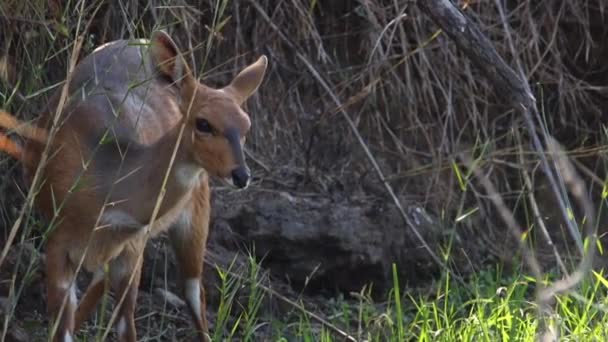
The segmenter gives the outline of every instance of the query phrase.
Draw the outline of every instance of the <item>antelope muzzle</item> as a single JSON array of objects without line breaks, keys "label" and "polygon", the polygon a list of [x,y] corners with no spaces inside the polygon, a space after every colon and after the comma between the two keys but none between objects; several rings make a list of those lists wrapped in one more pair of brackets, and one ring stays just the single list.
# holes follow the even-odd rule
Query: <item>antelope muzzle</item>
[{"label": "antelope muzzle", "polygon": [[238,130],[233,128],[226,130],[225,135],[231,147],[233,155],[234,160],[237,166],[231,171],[232,183],[234,186],[240,189],[244,189],[249,185],[251,177],[251,171],[247,166],[245,162],[244,157],[240,135]]}]

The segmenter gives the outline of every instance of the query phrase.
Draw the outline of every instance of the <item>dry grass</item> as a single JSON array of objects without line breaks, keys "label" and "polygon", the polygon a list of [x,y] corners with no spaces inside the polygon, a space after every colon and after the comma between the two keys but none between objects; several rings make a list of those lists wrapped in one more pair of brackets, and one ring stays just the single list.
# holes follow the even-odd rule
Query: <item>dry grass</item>
[{"label": "dry grass", "polygon": [[[457,153],[468,151],[479,160],[478,167],[491,178],[502,198],[525,229],[532,229],[535,211],[547,217],[547,227],[556,244],[563,250],[574,241],[561,229],[560,216],[538,166],[539,158],[531,151],[522,120],[506,108],[480,73],[411,1],[341,1],[230,1],[224,10],[217,1],[121,1],[103,4],[95,18],[89,18],[98,2],[87,3],[83,13],[75,13],[76,1],[4,0],[0,6],[0,106],[28,120],[36,117],[65,76],[79,17],[94,19],[81,55],[86,55],[101,43],[130,36],[147,37],[155,27],[170,31],[182,47],[190,49],[189,60],[211,85],[223,84],[236,71],[262,53],[269,55],[271,68],[261,91],[247,103],[253,118],[253,130],[248,142],[248,153],[257,178],[255,186],[299,192],[317,192],[336,197],[386,197],[385,190],[331,97],[317,79],[324,78],[343,104],[398,198],[421,203],[446,222],[446,235],[457,244],[449,266],[466,273],[479,268],[489,260],[513,261],[511,240],[485,195],[471,184],[465,192],[459,178]],[[606,90],[608,46],[607,0],[573,1],[507,1],[507,16],[515,50],[510,49],[498,10],[494,1],[466,1],[466,14],[477,22],[510,65],[520,60],[536,97],[546,128],[564,147],[589,185],[592,197],[599,200],[606,173]],[[5,225],[11,225],[25,194],[13,162],[3,159],[0,168],[6,176],[0,186],[0,216]],[[18,239],[39,245],[39,234],[31,231],[36,226],[31,223]],[[542,261],[550,266],[555,258],[551,248],[547,248]],[[314,64],[318,77],[309,71],[299,55]],[[533,193],[540,207],[535,209],[529,193]],[[604,224],[604,213],[600,210],[598,224]]]}]

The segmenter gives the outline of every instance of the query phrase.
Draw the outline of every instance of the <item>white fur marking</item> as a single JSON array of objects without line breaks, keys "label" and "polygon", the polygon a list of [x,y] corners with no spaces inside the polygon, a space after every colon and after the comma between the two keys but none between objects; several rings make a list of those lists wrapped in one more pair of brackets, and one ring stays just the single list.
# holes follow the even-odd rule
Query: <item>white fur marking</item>
[{"label": "white fur marking", "polygon": [[190,230],[192,223],[192,212],[189,208],[185,208],[182,212],[178,217],[175,223],[175,229],[181,234]]},{"label": "white fur marking", "polygon": [[185,285],[185,295],[186,299],[198,320],[202,319],[201,305],[200,294],[200,280],[197,278],[191,278],[186,280]]},{"label": "white fur marking", "polygon": [[125,335],[127,331],[127,324],[126,317],[123,316],[118,322],[116,326],[116,330],[119,337],[121,337]]},{"label": "white fur marking", "polygon": [[[93,53],[94,52],[96,52],[105,48],[111,45],[118,43],[118,41],[112,41],[103,44],[94,49]],[[145,45],[150,43],[150,40],[146,39],[134,39],[133,41],[132,39],[132,44],[138,44]]]},{"label": "white fur marking", "polygon": [[233,188],[234,191],[238,191],[247,189],[251,183],[251,181],[252,180],[248,179],[246,185],[242,188],[238,188],[234,182],[232,178],[228,177],[224,177],[226,178],[221,178],[221,181],[228,186],[232,188]]},{"label": "white fur marking", "polygon": [[130,215],[125,212],[121,210],[109,210],[104,213],[101,219],[101,227],[122,228],[133,229],[135,228],[140,229],[143,225]]},{"label": "white fur marking", "polygon": [[70,283],[69,281],[65,281],[65,282],[60,283],[58,287],[68,292],[67,294],[68,296],[69,303],[75,305],[77,304],[76,289],[76,285],[74,282],[70,287]]},{"label": "white fur marking", "polygon": [[63,290],[67,290],[70,286],[70,282],[68,281],[64,281],[59,284],[58,283],[58,287],[62,289]]},{"label": "white fur marking", "polygon": [[73,339],[71,334],[69,333],[71,332],[66,332],[63,340],[65,342],[73,342]]},{"label": "white fur marking", "polygon": [[95,284],[101,281],[105,278],[105,274],[103,266],[99,268],[94,272],[93,277],[91,281],[91,284]]},{"label": "white fur marking", "polygon": [[176,177],[178,182],[181,186],[189,188],[194,187],[198,185],[200,181],[200,176],[203,170],[200,166],[193,164],[185,164],[183,165],[176,165]]},{"label": "white fur marking", "polygon": [[142,44],[149,44],[151,40],[143,38],[138,38],[140,39],[134,39],[134,42],[144,45]]},{"label": "white fur marking", "polygon": [[76,286],[75,281],[69,289],[69,300],[72,305],[77,305]]},{"label": "white fur marking", "polygon": [[93,52],[96,52],[105,48],[116,43],[117,43],[117,41],[113,41],[111,42],[105,43],[99,46],[96,49],[95,48]]},{"label": "white fur marking", "polygon": [[230,177],[225,177],[221,179],[223,180],[222,181],[227,184],[227,185],[231,187],[236,188],[236,184],[235,186],[233,179]]}]

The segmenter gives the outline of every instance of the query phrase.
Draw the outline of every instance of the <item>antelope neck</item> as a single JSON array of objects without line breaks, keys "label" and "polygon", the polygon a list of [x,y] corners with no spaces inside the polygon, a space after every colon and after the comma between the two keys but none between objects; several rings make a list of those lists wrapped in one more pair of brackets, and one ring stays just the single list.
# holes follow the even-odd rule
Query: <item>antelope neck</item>
[{"label": "antelope neck", "polygon": [[[144,186],[155,194],[152,196],[157,196],[162,187],[165,176],[175,150],[175,145],[178,140],[181,123],[179,123],[154,144],[144,148],[142,166],[147,171],[145,175],[146,182]],[[182,197],[189,192],[198,180],[203,169],[191,160],[188,153],[184,148],[183,144],[185,137],[182,137],[179,148],[177,149],[166,186],[166,190],[164,202],[172,201]]]}]

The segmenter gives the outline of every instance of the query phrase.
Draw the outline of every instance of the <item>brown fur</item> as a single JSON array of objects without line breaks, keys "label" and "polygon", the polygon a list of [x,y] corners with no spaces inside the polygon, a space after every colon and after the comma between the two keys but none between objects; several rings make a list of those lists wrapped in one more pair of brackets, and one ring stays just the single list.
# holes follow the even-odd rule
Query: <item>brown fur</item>
[{"label": "brown fur", "polygon": [[[183,278],[200,280],[209,225],[210,199],[208,175],[227,179],[237,167],[245,167],[241,147],[235,150],[223,134],[226,130],[238,131],[241,145],[250,127],[249,115],[240,108],[244,101],[256,91],[263,78],[267,63],[265,56],[245,69],[224,89],[212,89],[195,80],[176,46],[168,35],[157,31],[151,40],[149,49],[119,41],[97,50],[79,63],[74,72],[69,90],[71,98],[61,112],[60,125],[50,147],[52,157],[41,171],[43,182],[36,200],[37,209],[50,221],[55,223],[47,244],[47,282],[49,314],[58,321],[57,340],[73,332],[89,315],[104,292],[103,281],[98,278],[89,286],[79,307],[69,299],[69,288],[81,259],[86,270],[97,273],[106,265],[110,265],[110,283],[119,299],[126,290],[127,295],[119,311],[118,321],[123,331],[120,340],[135,341],[136,337],[133,317],[141,267],[137,260],[150,236],[169,230]],[[59,94],[57,93],[35,127],[20,131],[29,140],[23,150],[15,154],[10,144],[3,145],[0,135],[0,148],[23,160],[26,179],[31,181],[43,151]],[[182,124],[186,123],[182,140],[169,175],[165,196],[151,231],[148,227]],[[202,341],[207,330],[204,291],[201,285],[200,304],[187,301]],[[197,120],[206,119],[213,128],[214,134],[197,131]],[[13,118],[0,115],[0,124],[8,128],[23,127]],[[136,87],[130,86],[142,80],[149,80]],[[194,314],[200,305],[202,318]],[[135,273],[135,279],[130,285],[127,280]]]},{"label": "brown fur", "polygon": [[12,157],[16,159],[21,160],[22,158],[23,149],[7,136],[3,134],[0,134],[0,150],[1,150],[12,156]]}]

